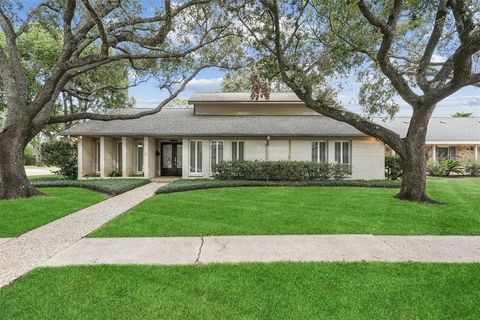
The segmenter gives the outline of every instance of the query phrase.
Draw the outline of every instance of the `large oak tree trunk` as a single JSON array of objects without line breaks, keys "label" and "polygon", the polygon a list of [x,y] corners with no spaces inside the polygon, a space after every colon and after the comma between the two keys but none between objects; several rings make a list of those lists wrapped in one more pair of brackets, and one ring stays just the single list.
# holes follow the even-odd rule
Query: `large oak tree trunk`
[{"label": "large oak tree trunk", "polygon": [[414,112],[410,121],[409,131],[404,139],[404,147],[403,152],[400,156],[402,160],[402,165],[403,173],[400,192],[396,196],[397,199],[419,202],[435,202],[427,196],[426,187],[426,168],[427,156],[425,146],[428,124],[433,108],[424,107]]},{"label": "large oak tree trunk", "polygon": [[31,185],[27,177],[24,166],[24,149],[26,144],[15,132],[9,133],[4,132],[0,134],[0,199],[7,199],[31,197],[31,196],[40,194],[42,194]]},{"label": "large oak tree trunk", "polygon": [[426,190],[426,157],[424,143],[418,143],[418,146],[415,147],[411,145],[407,148],[407,152],[402,158],[403,174],[401,184],[401,190],[395,197],[399,199],[420,202],[433,202],[427,195]]}]

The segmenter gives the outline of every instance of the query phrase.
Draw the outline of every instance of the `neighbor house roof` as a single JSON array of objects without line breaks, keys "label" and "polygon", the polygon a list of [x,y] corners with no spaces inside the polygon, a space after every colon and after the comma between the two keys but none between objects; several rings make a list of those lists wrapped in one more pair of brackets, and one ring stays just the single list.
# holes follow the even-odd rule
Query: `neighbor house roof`
[{"label": "neighbor house roof", "polygon": [[[293,116],[265,116],[209,115],[195,116],[193,108],[181,109],[165,109],[156,114],[132,120],[98,121],[90,121],[74,126],[62,134],[67,135],[78,136],[82,135],[101,136],[250,136],[295,136],[302,137],[313,136],[350,137],[361,136],[367,136],[350,125],[321,115]],[[427,141],[477,141],[480,145],[480,118],[442,118],[434,117],[430,121],[427,133]],[[410,118],[403,118],[399,117],[392,120],[383,121],[376,118],[376,122],[398,133],[403,137],[407,134]],[[146,110],[147,109],[125,109],[114,111],[121,113],[134,113]]]},{"label": "neighbor house roof", "polygon": [[271,93],[268,100],[261,98],[257,101],[252,101],[249,93],[242,92],[242,93],[235,92],[233,93],[216,92],[214,93],[193,93],[189,100],[189,104],[201,103],[216,102],[235,102],[254,103],[258,102],[267,103],[291,102],[300,103],[304,103],[293,93]]},{"label": "neighbor house roof", "polygon": [[[464,118],[442,117],[432,117],[429,122],[427,133],[427,142],[471,142],[475,141],[480,144],[480,118]],[[410,122],[410,118],[406,117],[397,117],[395,118],[384,122],[380,120],[375,120],[380,124],[398,133],[403,137],[406,136]]]}]

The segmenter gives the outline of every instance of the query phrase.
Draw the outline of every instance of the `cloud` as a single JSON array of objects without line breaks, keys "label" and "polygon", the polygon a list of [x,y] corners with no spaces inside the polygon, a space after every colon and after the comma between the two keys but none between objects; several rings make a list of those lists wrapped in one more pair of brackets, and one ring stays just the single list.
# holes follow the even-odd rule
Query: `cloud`
[{"label": "cloud", "polygon": [[212,92],[219,91],[223,77],[219,77],[210,79],[199,78],[201,79],[196,78],[190,81],[187,86],[187,90],[203,92]]}]

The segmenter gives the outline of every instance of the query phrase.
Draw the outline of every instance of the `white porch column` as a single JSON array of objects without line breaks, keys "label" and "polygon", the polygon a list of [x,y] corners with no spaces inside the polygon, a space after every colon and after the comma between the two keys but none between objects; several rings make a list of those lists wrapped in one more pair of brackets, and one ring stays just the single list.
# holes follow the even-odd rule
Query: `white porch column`
[{"label": "white porch column", "polygon": [[150,179],[155,177],[156,176],[155,171],[156,166],[155,164],[156,154],[155,156],[156,150],[155,138],[151,137],[144,137],[144,176],[146,179]]},{"label": "white porch column", "polygon": [[87,174],[92,174],[94,170],[95,152],[95,144],[94,139],[87,137],[79,137],[77,146],[78,150],[78,179],[83,179]]},{"label": "white porch column", "polygon": [[327,142],[328,146],[328,153],[327,151],[328,161],[326,162],[331,163],[335,163],[335,141],[331,140],[330,140]]},{"label": "white porch column", "polygon": [[109,177],[113,170],[114,147],[113,139],[109,137],[100,137],[100,177],[103,178]]},{"label": "white porch column", "polygon": [[134,165],[135,167],[135,140],[129,137],[122,137],[122,162],[123,164],[122,177],[130,177],[134,175],[135,170]]},{"label": "white porch column", "polygon": [[479,157],[480,157],[479,150],[480,146],[478,145],[476,145],[474,146],[475,150],[475,160],[480,160]]},{"label": "white porch column", "polygon": [[433,145],[432,148],[432,158],[435,163],[437,161],[436,156],[436,150],[437,146],[435,145]]}]

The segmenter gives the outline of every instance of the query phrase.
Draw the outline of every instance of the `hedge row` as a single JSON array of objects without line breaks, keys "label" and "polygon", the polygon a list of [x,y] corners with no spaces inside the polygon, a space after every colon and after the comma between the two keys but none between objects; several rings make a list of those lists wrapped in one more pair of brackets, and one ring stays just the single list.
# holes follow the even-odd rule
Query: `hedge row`
[{"label": "hedge row", "polygon": [[34,180],[30,182],[36,187],[76,187],[85,188],[104,193],[110,195],[117,195],[149,183],[149,179],[105,179],[83,180],[70,180],[64,179],[50,180]]},{"label": "hedge row", "polygon": [[334,180],[312,181],[270,181],[248,180],[224,180],[202,179],[197,180],[179,180],[164,186],[157,189],[156,194],[163,194],[197,190],[218,188],[241,187],[256,187],[267,186],[292,187],[313,186],[336,187],[358,187],[381,188],[400,188],[400,181],[382,180]]},{"label": "hedge row", "polygon": [[321,163],[317,163],[309,161],[224,161],[212,167],[212,171],[215,172],[214,178],[222,180],[252,180],[275,181],[303,181],[326,180],[332,179],[341,180],[351,174],[350,166],[339,164]]}]

